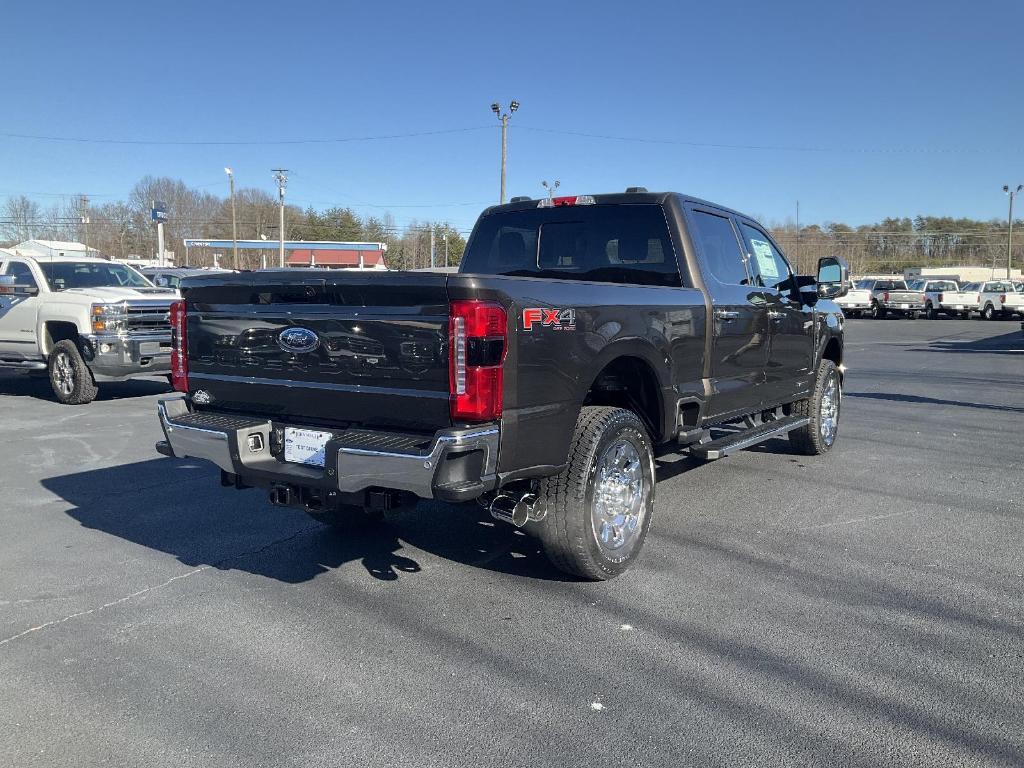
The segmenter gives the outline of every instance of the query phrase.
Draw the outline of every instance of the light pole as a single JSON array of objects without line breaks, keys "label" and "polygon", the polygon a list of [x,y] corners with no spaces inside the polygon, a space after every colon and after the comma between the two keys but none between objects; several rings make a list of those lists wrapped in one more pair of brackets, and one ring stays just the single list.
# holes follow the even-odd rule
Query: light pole
[{"label": "light pole", "polygon": [[552,200],[555,191],[560,185],[560,181],[556,180],[551,186],[546,180],[542,181],[542,185],[547,191],[549,201],[551,198]]},{"label": "light pole", "polygon": [[1012,278],[1012,245],[1013,223],[1013,205],[1015,196],[1024,189],[1024,185],[1019,185],[1012,191],[1008,185],[1003,185],[1003,191],[1009,196],[1008,233],[1007,258],[1007,272],[1006,279],[1009,284]]},{"label": "light pole", "polygon": [[500,203],[504,205],[506,198],[507,132],[510,115],[516,111],[520,105],[518,101],[512,100],[510,103],[508,112],[503,112],[503,107],[497,102],[491,104],[491,109],[499,119],[502,127],[501,140],[501,172],[500,195]]},{"label": "light pole", "polygon": [[274,172],[274,178],[278,182],[279,198],[279,268],[285,268],[285,250],[284,245],[285,237],[284,222],[285,214],[284,199],[287,180],[287,169],[272,169]]},{"label": "light pole", "polygon": [[229,167],[223,168],[229,179],[230,189],[230,197],[232,218],[233,265],[236,270],[240,268],[238,256],[237,235],[237,225],[235,195],[235,188],[233,170]]},{"label": "light pole", "polygon": [[447,230],[443,233],[444,251],[444,257],[445,255],[444,264],[445,267],[449,266],[448,257],[449,259],[448,248],[448,234]]}]

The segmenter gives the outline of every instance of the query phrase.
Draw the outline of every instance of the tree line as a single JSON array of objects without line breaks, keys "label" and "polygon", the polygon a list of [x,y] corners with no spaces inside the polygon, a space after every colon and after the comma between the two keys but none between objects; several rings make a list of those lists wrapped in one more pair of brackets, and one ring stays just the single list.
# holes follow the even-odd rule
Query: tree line
[{"label": "tree line", "polygon": [[[185,257],[184,239],[232,239],[232,214],[230,197],[221,197],[171,178],[146,176],[138,182],[124,201],[97,203],[81,197],[66,199],[46,208],[24,195],[7,199],[0,213],[0,246],[10,246],[29,239],[40,239],[85,242],[106,257],[121,259],[136,256],[153,259],[157,251],[156,227],[151,217],[152,200],[166,203],[165,248],[174,251],[179,264]],[[285,205],[285,237],[289,240],[318,240],[382,242],[387,245],[386,261],[393,270],[430,266],[430,234],[434,230],[436,263],[443,264],[447,237],[448,264],[458,264],[465,247],[465,238],[450,222],[412,221],[399,227],[390,213],[377,216],[362,216],[347,207],[335,207],[320,211]],[[235,215],[238,239],[278,240],[279,214],[277,198],[258,188],[239,188],[235,195]],[[260,265],[260,252],[240,250],[240,268],[254,269]],[[209,266],[213,259],[211,253],[189,253],[193,266]],[[221,265],[230,265],[230,253],[225,253]]]},{"label": "tree line", "polygon": [[[126,200],[97,204],[80,198],[65,200],[46,209],[25,196],[9,198],[0,213],[0,245],[9,245],[29,239],[84,240],[109,258],[156,255],[156,231],[150,215],[151,200],[167,203],[169,218],[164,228],[167,248],[184,257],[183,238],[232,239],[231,200],[187,185],[178,179],[146,177],[137,182]],[[944,217],[889,217],[877,223],[855,226],[834,222],[796,227],[791,221],[770,227],[770,231],[801,273],[813,274],[817,259],[828,254],[846,257],[854,274],[899,273],[908,267],[969,265],[1003,267],[1006,263],[1007,221]],[[436,264],[444,263],[444,238],[447,234],[448,265],[458,265],[466,245],[463,234],[447,222],[413,221],[399,227],[390,213],[377,216],[362,216],[347,207],[335,207],[320,211],[288,205],[286,209],[286,238],[290,240],[370,241],[387,243],[387,263],[394,269],[425,267],[430,265],[430,233],[435,233]],[[236,191],[236,214],[239,239],[278,239],[278,202],[271,194],[257,188],[242,188]],[[259,267],[259,253],[242,251],[241,268]],[[192,256],[196,265],[205,266],[212,256],[207,253]],[[1021,246],[1014,253],[1015,264],[1020,264]]]}]

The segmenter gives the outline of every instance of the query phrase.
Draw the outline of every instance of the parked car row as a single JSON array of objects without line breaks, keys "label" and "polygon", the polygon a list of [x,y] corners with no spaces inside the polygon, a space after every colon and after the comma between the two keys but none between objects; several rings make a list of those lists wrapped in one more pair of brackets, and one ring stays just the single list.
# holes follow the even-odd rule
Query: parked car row
[{"label": "parked car row", "polygon": [[934,320],[941,316],[967,318],[975,314],[987,320],[1024,317],[1024,282],[997,280],[961,284],[949,279],[920,279],[909,281],[898,279],[862,279],[857,281],[847,295],[837,301],[847,317],[869,316],[875,319],[882,319],[890,316],[914,318],[923,316]]}]

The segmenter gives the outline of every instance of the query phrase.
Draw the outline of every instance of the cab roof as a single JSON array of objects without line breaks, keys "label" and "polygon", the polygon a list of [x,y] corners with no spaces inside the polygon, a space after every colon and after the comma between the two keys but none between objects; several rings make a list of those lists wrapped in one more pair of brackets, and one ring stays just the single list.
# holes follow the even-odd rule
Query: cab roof
[{"label": "cab roof", "polygon": [[[682,202],[711,207],[730,214],[753,220],[753,217],[722,205],[682,193],[674,192],[650,192],[642,188],[631,188],[625,192],[592,194],[587,196],[593,198],[593,204],[599,205],[634,204],[662,204],[674,196]],[[501,205],[491,206],[484,210],[481,215],[537,209],[542,198],[531,198],[513,197],[511,202]],[[579,193],[579,195],[555,195],[555,201],[567,197],[579,197],[587,193]]]}]

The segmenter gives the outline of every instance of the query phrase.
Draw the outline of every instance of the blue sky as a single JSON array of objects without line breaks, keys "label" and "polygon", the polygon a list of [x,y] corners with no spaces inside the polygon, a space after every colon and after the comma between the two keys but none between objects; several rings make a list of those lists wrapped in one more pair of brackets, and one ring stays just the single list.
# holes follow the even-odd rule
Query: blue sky
[{"label": "blue sky", "polygon": [[[463,129],[456,132],[381,140],[267,145],[179,145],[68,143],[0,137],[0,198],[21,192],[49,204],[57,194],[91,193],[97,202],[122,198],[142,175],[168,175],[226,196],[225,164],[234,167],[239,185],[273,189],[270,168],[290,168],[289,201],[305,206],[349,205],[362,213],[392,212],[398,222],[444,218],[465,229],[498,194],[499,131],[489,103],[519,99],[510,134],[509,193],[540,196],[542,179],[560,179],[564,193],[612,191],[635,185],[693,193],[777,222],[792,217],[799,199],[802,221],[864,223],[890,215],[1003,216],[1002,184],[1024,182],[1024,37],[1024,4],[1017,2],[700,2],[528,2],[502,3],[193,2],[69,3],[60,8],[48,3],[7,3],[0,35],[5,75],[0,134],[175,142],[256,142],[363,137]],[[648,141],[589,138],[559,132],[581,132]]]}]

